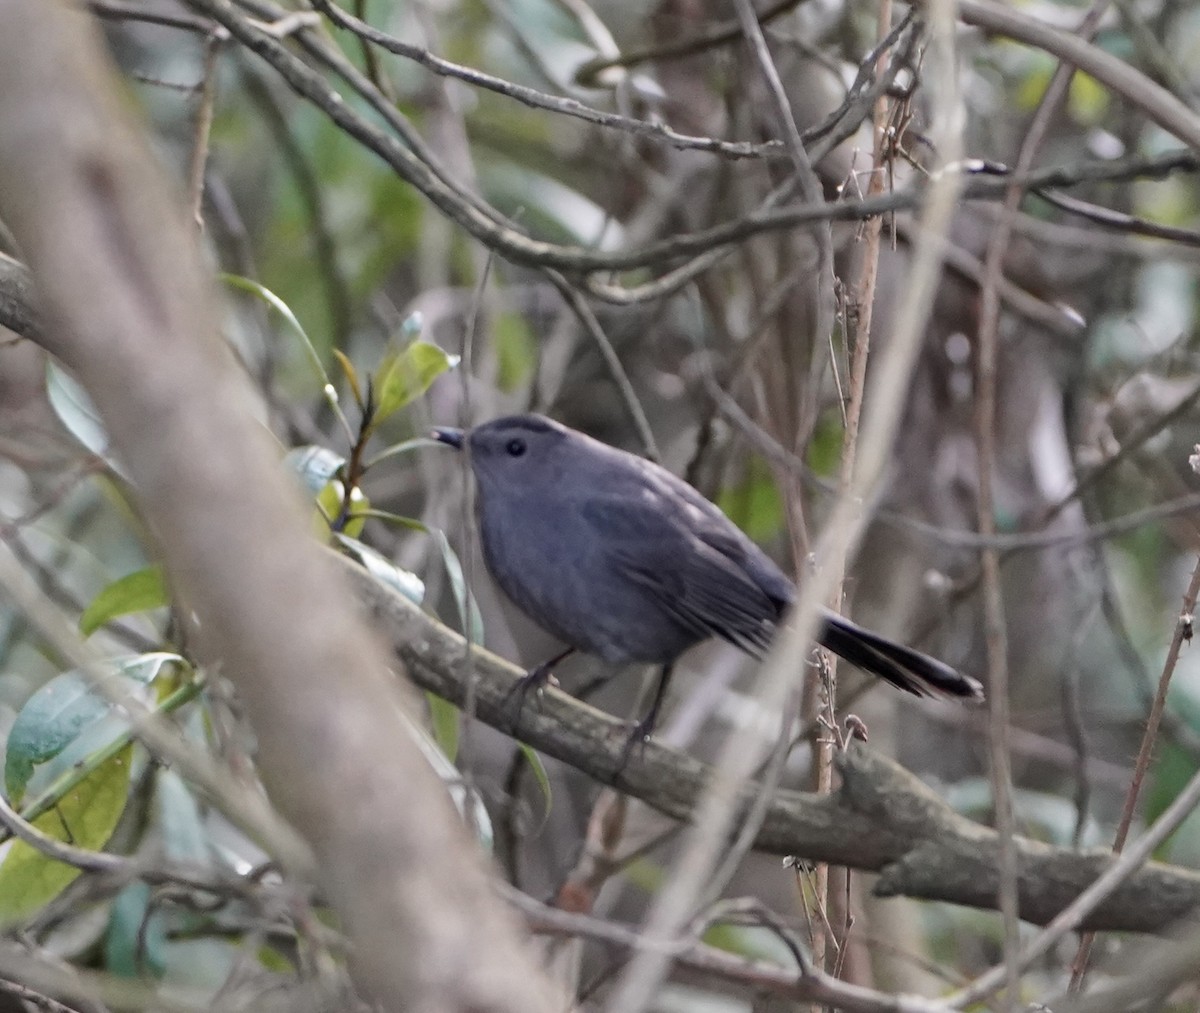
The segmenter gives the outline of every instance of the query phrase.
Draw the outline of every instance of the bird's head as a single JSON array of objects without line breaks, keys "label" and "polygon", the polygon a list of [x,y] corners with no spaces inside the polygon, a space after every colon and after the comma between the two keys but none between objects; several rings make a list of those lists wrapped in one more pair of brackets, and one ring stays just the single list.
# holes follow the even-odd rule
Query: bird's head
[{"label": "bird's head", "polygon": [[526,414],[498,418],[465,431],[451,428],[435,428],[432,433],[435,439],[456,449],[467,448],[476,480],[484,496],[501,491],[516,493],[534,488],[546,489],[563,480],[574,459],[568,452],[579,437],[563,426],[541,415]]}]

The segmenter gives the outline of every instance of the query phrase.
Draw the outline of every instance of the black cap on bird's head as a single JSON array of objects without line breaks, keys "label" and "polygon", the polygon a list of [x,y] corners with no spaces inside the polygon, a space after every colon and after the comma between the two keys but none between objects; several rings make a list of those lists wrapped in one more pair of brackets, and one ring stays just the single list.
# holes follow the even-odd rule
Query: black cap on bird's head
[{"label": "black cap on bird's head", "polygon": [[433,439],[459,450],[469,449],[475,474],[487,483],[515,481],[528,482],[531,469],[537,469],[547,480],[563,463],[557,450],[568,445],[576,448],[575,454],[586,454],[593,441],[546,417],[534,414],[526,414],[498,418],[466,430],[447,427],[435,427],[431,433]]},{"label": "black cap on bird's head", "polygon": [[569,509],[577,508],[587,497],[587,490],[592,483],[605,484],[613,475],[602,477],[603,464],[615,451],[546,417],[534,413],[497,418],[465,430],[439,428],[432,431],[434,439],[467,453],[480,498],[495,503],[501,499],[517,504],[525,504],[531,497],[547,503],[566,496],[570,500]]}]

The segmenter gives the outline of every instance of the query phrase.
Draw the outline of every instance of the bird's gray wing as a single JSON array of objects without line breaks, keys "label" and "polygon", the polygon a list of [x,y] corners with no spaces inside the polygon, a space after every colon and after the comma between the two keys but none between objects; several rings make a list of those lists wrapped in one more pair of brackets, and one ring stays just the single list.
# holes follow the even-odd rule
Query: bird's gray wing
[{"label": "bird's gray wing", "polygon": [[649,593],[681,626],[697,634],[698,639],[716,635],[751,653],[761,653],[769,643],[779,606],[742,566],[697,533],[698,518],[685,504],[658,495],[652,490],[640,490],[636,496],[591,496],[581,511],[594,530],[613,568]]},{"label": "bird's gray wing", "polygon": [[776,603],[777,611],[781,612],[794,601],[795,588],[791,581],[759,546],[725,516],[721,510],[686,482],[652,462],[639,460],[645,479],[655,495],[674,502],[689,513],[689,529],[702,541],[730,560]]}]

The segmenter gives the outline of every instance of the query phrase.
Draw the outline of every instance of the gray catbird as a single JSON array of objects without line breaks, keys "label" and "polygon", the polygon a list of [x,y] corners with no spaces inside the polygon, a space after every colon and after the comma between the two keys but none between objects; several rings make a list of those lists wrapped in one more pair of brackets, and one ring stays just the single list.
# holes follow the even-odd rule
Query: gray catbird
[{"label": "gray catbird", "polygon": [[[457,449],[468,448],[476,484],[482,548],[488,569],[502,589],[533,621],[568,645],[565,651],[531,671],[522,688],[539,685],[550,675],[550,667],[577,649],[614,663],[648,662],[664,664],[650,713],[635,729],[645,739],[654,727],[673,662],[688,648],[715,635],[758,657],[767,648],[777,622],[795,598],[796,588],[771,559],[715,506],[686,483],[658,465],[602,443],[542,416],[530,414],[499,418],[470,430],[435,428],[434,438]],[[853,664],[909,693],[982,699],[981,684],[937,660],[861,628],[834,613],[823,614],[819,643]]]}]

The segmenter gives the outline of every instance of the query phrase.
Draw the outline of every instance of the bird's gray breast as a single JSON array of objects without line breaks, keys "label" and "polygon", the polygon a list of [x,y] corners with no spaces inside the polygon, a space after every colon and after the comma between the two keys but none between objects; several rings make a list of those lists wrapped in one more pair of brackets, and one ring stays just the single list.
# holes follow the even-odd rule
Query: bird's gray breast
[{"label": "bird's gray breast", "polygon": [[683,628],[644,585],[630,578],[605,542],[605,536],[583,512],[574,497],[548,494],[536,496],[504,497],[481,495],[478,501],[482,546],[486,564],[494,579],[519,608],[537,624],[566,643],[612,663],[669,661],[703,637]]}]

